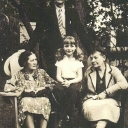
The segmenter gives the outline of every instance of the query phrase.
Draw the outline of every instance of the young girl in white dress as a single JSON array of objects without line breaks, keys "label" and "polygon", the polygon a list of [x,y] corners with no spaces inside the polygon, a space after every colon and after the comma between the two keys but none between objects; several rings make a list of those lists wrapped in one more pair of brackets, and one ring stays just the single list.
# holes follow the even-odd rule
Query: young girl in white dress
[{"label": "young girl in white dress", "polygon": [[57,73],[56,77],[58,81],[60,84],[56,86],[56,87],[53,91],[54,95],[55,95],[57,100],[59,104],[60,115],[61,119],[58,124],[58,126],[61,126],[62,120],[65,115],[68,115],[70,120],[71,119],[73,118],[76,111],[76,103],[78,91],[80,90],[81,86],[82,77],[83,77],[82,69],[84,66],[82,62],[83,58],[83,54],[79,54],[77,50],[78,47],[74,37],[70,36],[68,36],[64,39],[63,44],[63,49],[58,49],[56,56],[57,60],[57,61],[55,65],[57,66]]}]

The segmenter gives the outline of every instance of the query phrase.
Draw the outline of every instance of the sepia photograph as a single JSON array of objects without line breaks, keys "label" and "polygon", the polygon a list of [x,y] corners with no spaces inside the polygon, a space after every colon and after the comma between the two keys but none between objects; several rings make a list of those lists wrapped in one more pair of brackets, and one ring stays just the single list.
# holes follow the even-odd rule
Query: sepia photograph
[{"label": "sepia photograph", "polygon": [[128,47],[128,0],[1,0],[0,3],[0,128],[128,128]]}]

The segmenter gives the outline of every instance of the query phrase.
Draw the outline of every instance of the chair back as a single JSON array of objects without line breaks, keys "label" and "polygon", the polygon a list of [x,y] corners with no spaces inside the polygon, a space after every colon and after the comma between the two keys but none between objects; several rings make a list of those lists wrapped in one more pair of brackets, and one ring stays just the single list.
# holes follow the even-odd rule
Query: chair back
[{"label": "chair back", "polygon": [[18,71],[22,69],[24,67],[20,67],[18,60],[21,53],[25,51],[23,48],[22,50],[20,50],[17,52],[16,52],[9,57],[5,62],[4,67],[4,71],[6,75],[11,76],[17,72]]}]

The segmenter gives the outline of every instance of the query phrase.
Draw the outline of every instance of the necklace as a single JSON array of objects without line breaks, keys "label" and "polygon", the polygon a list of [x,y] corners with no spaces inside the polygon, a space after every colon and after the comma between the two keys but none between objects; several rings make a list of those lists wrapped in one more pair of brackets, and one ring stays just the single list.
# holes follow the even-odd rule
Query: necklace
[{"label": "necklace", "polygon": [[101,84],[103,84],[103,80],[101,78],[100,83]]},{"label": "necklace", "polygon": [[99,82],[101,84],[103,84],[106,71],[106,67],[105,65],[105,70],[104,71],[102,79],[99,74],[98,70],[95,71],[97,71],[97,75],[98,75],[100,79]]},{"label": "necklace", "polygon": [[102,79],[98,73],[100,80],[100,82],[99,80],[100,84],[103,84],[104,74],[105,76],[105,70],[103,75]]}]

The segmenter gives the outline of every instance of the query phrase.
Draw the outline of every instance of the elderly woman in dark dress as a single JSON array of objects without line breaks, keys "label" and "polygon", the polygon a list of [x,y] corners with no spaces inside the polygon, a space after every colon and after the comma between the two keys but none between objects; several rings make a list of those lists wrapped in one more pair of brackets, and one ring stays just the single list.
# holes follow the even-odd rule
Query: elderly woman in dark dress
[{"label": "elderly woman in dark dress", "polygon": [[93,124],[95,124],[96,128],[105,128],[109,122],[117,123],[120,116],[120,102],[121,101],[117,100],[119,96],[119,90],[126,89],[128,88],[128,84],[126,80],[119,69],[117,67],[111,66],[107,63],[105,62],[106,58],[105,54],[105,50],[101,47],[97,45],[92,51],[90,55],[91,66],[89,67],[88,68],[85,73],[86,83],[86,89],[87,93],[85,97],[84,96],[83,109],[84,117]]},{"label": "elderly woman in dark dress", "polygon": [[18,100],[19,98],[19,106],[18,104],[19,110],[19,124],[22,125],[24,124],[24,120],[25,120],[27,128],[35,128],[34,120],[34,116],[35,114],[40,116],[40,128],[46,128],[47,126],[47,124],[51,110],[51,104],[48,98],[47,97],[47,93],[43,93],[48,89],[46,87],[50,86],[54,86],[54,85],[56,82],[51,78],[49,76],[46,72],[45,70],[41,69],[38,68],[37,58],[34,53],[33,53],[29,51],[24,51],[19,57],[19,63],[22,68],[23,66],[23,69],[14,74],[10,80],[8,80],[4,90],[7,92],[13,91],[18,93],[19,95]]}]

